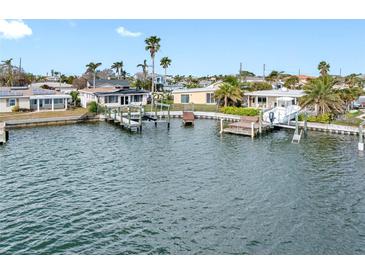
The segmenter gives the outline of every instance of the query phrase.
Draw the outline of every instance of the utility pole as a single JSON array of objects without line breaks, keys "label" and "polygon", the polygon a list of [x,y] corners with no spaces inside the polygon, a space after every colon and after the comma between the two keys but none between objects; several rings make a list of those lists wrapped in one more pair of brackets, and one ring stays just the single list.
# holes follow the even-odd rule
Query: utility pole
[{"label": "utility pole", "polygon": [[300,68],[299,67],[298,76],[298,78],[301,74]]},{"label": "utility pole", "polygon": [[21,69],[22,63],[21,56],[20,58],[19,69],[19,73],[21,73]]},{"label": "utility pole", "polygon": [[264,63],[263,65],[263,80],[265,80],[265,67],[266,67]]}]

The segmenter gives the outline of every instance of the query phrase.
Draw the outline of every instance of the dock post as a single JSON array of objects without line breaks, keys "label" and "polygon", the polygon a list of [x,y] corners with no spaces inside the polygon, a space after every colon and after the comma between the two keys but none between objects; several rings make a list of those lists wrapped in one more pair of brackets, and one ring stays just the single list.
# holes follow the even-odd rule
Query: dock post
[{"label": "dock post", "polygon": [[168,121],[167,128],[170,129],[170,106],[168,106]]},{"label": "dock post", "polygon": [[220,122],[220,134],[223,134],[223,120],[221,117]]},{"label": "dock post", "polygon": [[123,110],[121,107],[120,113],[121,119],[121,123],[119,124],[123,127],[121,128],[124,128],[123,117]]},{"label": "dock post", "polygon": [[251,138],[254,139],[254,135],[255,135],[254,129],[255,123],[253,122],[251,122]]},{"label": "dock post", "polygon": [[307,129],[308,131],[307,124],[307,112],[305,112],[304,115],[304,135],[306,138],[307,134]]},{"label": "dock post", "polygon": [[139,131],[141,134],[142,128],[142,107],[143,109],[142,105],[140,108],[139,123]]},{"label": "dock post", "polygon": [[131,130],[131,116],[130,107],[128,107],[128,125],[130,132]]},{"label": "dock post", "polygon": [[158,118],[157,113],[157,104],[155,107],[155,120],[156,118],[155,123],[155,127],[157,127],[157,116]]},{"label": "dock post", "polygon": [[6,128],[6,123],[4,122],[0,122],[0,145],[5,144],[9,139],[9,133],[7,129]]},{"label": "dock post", "polygon": [[263,115],[262,110],[260,110],[259,117],[259,133],[262,134],[262,113]]},{"label": "dock post", "polygon": [[358,149],[359,151],[363,151],[364,149],[363,134],[363,124],[361,123],[359,127],[359,138]]}]

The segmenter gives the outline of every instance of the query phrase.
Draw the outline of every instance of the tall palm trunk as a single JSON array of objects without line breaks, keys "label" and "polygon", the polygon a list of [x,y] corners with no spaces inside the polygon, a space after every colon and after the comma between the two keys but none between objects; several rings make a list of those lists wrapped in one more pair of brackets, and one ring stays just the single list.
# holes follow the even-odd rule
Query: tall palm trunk
[{"label": "tall palm trunk", "polygon": [[93,87],[95,90],[96,80],[96,72],[94,72],[93,75]]},{"label": "tall palm trunk", "polygon": [[152,95],[151,102],[151,110],[152,112],[152,107],[154,104],[154,95],[153,97],[154,93],[154,56],[152,56],[152,80],[151,95]]},{"label": "tall palm trunk", "polygon": [[227,107],[228,103],[228,98],[226,95],[224,98],[224,106]]},{"label": "tall palm trunk", "polygon": [[315,115],[318,116],[319,112],[319,106],[317,102],[315,105]]}]

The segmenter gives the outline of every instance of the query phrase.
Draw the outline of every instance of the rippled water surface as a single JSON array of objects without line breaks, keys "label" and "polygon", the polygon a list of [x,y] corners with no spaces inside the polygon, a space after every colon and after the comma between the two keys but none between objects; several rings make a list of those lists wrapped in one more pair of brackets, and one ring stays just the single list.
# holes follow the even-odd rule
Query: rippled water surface
[{"label": "rippled water surface", "polygon": [[290,143],[292,132],[283,130],[274,132],[253,141],[247,137],[231,135],[219,136],[217,122],[209,120],[198,120],[194,128],[182,128],[180,120],[174,120],[168,132],[164,126],[154,127],[152,123],[145,126],[142,134],[130,134],[111,124],[101,123],[24,129],[11,131],[11,141],[0,148],[0,254],[365,254],[365,156],[358,153],[356,137],[312,132],[298,146]]}]

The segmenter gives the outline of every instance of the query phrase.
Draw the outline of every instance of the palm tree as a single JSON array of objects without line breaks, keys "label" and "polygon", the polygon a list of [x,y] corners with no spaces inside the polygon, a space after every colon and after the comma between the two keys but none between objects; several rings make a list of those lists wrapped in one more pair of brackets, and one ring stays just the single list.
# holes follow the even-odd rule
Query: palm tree
[{"label": "palm tree", "polygon": [[4,66],[6,66],[8,70],[8,79],[7,84],[10,86],[14,85],[13,84],[13,70],[12,61],[13,59],[11,58],[7,60],[3,60]]},{"label": "palm tree", "polygon": [[143,72],[144,80],[148,79],[147,78],[148,71],[148,67],[147,60],[145,59],[142,64],[138,64],[137,67],[141,67]]},{"label": "palm tree", "polygon": [[222,83],[217,91],[215,91],[215,95],[214,93],[215,98],[219,100],[224,99],[224,107],[227,107],[228,105],[228,100],[230,100],[234,102],[236,102],[242,99],[242,96],[243,94],[241,90],[238,86],[234,86],[228,83]]},{"label": "palm tree", "polygon": [[349,110],[351,106],[351,103],[357,99],[361,96],[363,92],[362,88],[355,86],[354,87],[346,88],[338,91],[337,93],[344,103],[344,109]]},{"label": "palm tree", "polygon": [[338,82],[329,76],[325,76],[314,79],[304,86],[304,91],[305,95],[299,99],[299,103],[302,108],[309,106],[314,106],[315,112],[316,117],[321,113],[322,114],[329,112],[336,114],[341,113],[343,109],[344,102],[338,94],[333,87]]},{"label": "palm tree", "polygon": [[167,69],[171,64],[171,59],[170,59],[167,57],[163,57],[160,61],[160,65],[164,68],[165,72],[165,80],[166,82]]},{"label": "palm tree", "polygon": [[345,84],[347,84],[349,88],[360,87],[358,88],[363,88],[364,83],[363,78],[362,80],[359,76],[362,74],[357,74],[353,73],[345,77]]},{"label": "palm tree", "polygon": [[120,75],[123,70],[123,61],[118,62],[113,63],[112,67],[111,65],[111,68],[116,70],[118,80],[120,79]]},{"label": "palm tree", "polygon": [[330,66],[327,62],[323,61],[321,61],[318,66],[318,69],[321,75],[322,77],[323,75],[323,77],[328,75],[328,73],[330,70]]},{"label": "palm tree", "polygon": [[95,88],[96,74],[96,70],[100,65],[101,67],[102,63],[96,63],[90,62],[90,63],[86,65],[87,69],[88,72],[92,72],[93,74],[93,88]]},{"label": "palm tree", "polygon": [[69,93],[71,94],[70,95],[72,98],[72,102],[74,105],[75,106],[77,105],[79,93],[78,91],[73,91]]},{"label": "palm tree", "polygon": [[161,39],[159,37],[155,36],[148,37],[150,38],[145,39],[146,47],[145,45],[145,50],[150,52],[151,60],[152,58],[152,83],[151,92],[154,93],[154,66],[155,54],[159,51],[160,47],[160,43]]}]

